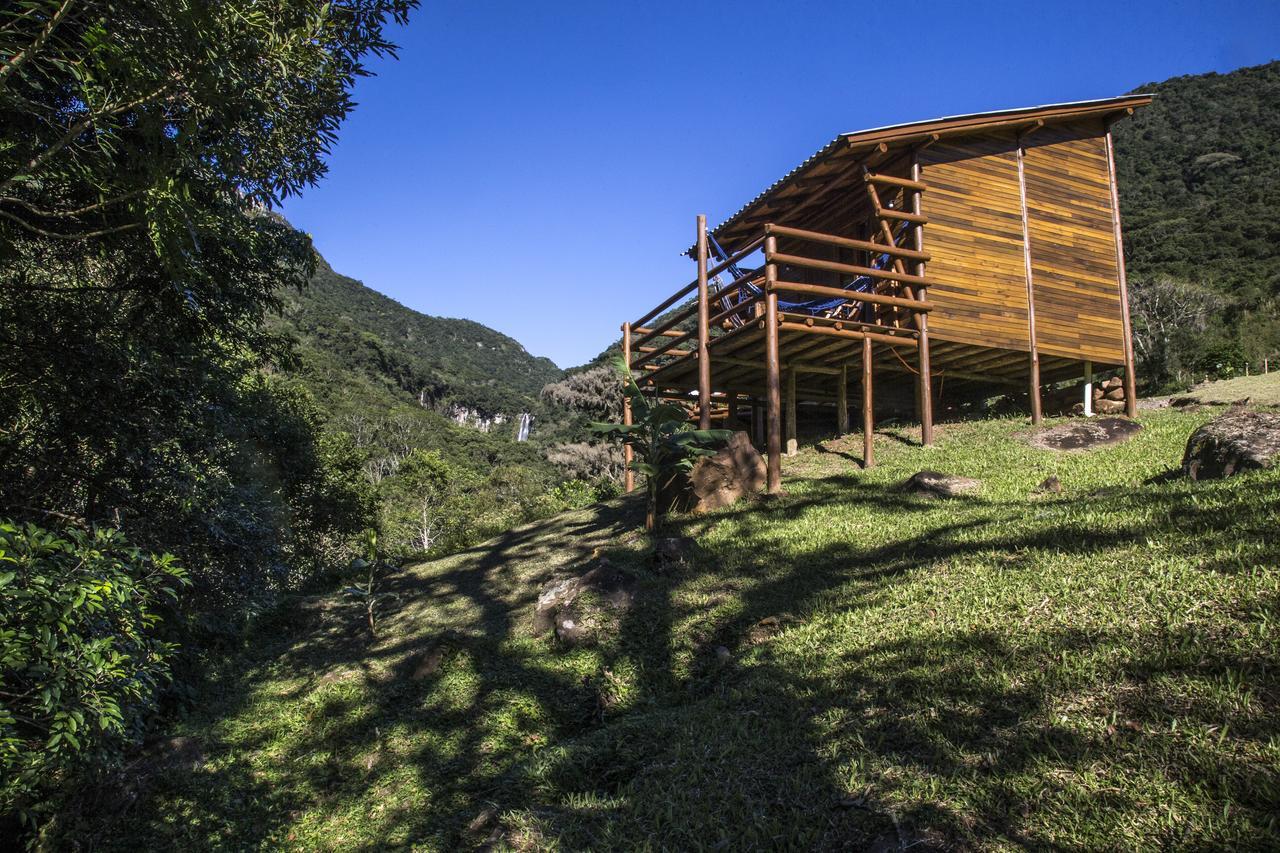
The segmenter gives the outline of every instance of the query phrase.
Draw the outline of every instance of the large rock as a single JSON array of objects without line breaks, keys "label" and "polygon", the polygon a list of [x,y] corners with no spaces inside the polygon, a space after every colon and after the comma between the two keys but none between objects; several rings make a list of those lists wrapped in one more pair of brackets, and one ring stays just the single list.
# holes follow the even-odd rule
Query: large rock
[{"label": "large rock", "polygon": [[582,593],[589,591],[595,593],[594,597],[611,609],[626,610],[634,601],[634,577],[613,566],[604,558],[596,566],[581,576],[555,579],[545,584],[536,602],[533,620],[534,635],[542,635],[552,630],[561,644],[573,646],[592,641],[605,621],[600,613],[586,607],[581,599]]},{"label": "large rock", "polygon": [[1244,470],[1274,467],[1280,454],[1280,414],[1242,411],[1232,411],[1218,417],[1198,429],[1191,435],[1185,450],[1182,465],[1183,471],[1194,480],[1213,479],[1231,476]]},{"label": "large rock", "polygon": [[687,476],[681,476],[668,486],[660,490],[659,509],[663,512],[674,510],[690,512],[702,512],[730,505],[740,499],[760,492],[766,485],[767,467],[763,458],[755,448],[746,432],[739,431],[732,434],[724,446],[713,455],[698,459]]},{"label": "large rock", "polygon": [[923,470],[914,475],[900,485],[901,490],[917,495],[930,497],[955,498],[977,491],[981,486],[981,481],[973,478],[945,474],[933,471]]},{"label": "large rock", "polygon": [[1113,417],[1100,417],[1095,419],[1066,422],[1037,432],[1029,439],[1032,446],[1044,449],[1063,451],[1088,450],[1125,441],[1142,430],[1142,426],[1134,421]]},{"label": "large rock", "polygon": [[746,432],[738,431],[731,436],[726,445],[713,456],[700,458],[695,464],[690,474],[691,489],[696,500],[694,511],[703,511],[727,506],[744,497],[756,494],[766,486],[767,466],[762,456],[755,448]]}]

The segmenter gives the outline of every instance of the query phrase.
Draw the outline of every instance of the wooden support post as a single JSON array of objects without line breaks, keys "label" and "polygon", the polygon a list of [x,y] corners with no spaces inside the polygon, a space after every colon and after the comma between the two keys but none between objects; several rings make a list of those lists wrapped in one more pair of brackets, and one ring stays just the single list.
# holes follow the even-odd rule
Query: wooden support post
[{"label": "wooden support post", "polygon": [[753,398],[752,403],[752,435],[754,443],[761,447],[765,447],[766,436],[764,410],[759,400]]},{"label": "wooden support post", "polygon": [[[777,268],[775,264],[765,264],[766,290],[765,335],[766,339],[765,354],[767,409],[767,490],[771,495],[781,492],[781,456],[782,446],[780,357],[779,352],[779,326],[777,293],[772,287],[777,281]],[[776,237],[766,237],[764,251],[769,254],[776,254]]]},{"label": "wooden support post", "polygon": [[848,377],[848,367],[847,362],[841,362],[838,379],[837,394],[837,436],[848,434],[849,428],[847,391]]},{"label": "wooden support post", "polygon": [[1106,148],[1108,164],[1114,240],[1116,253],[1121,314],[1125,381],[1126,415],[1131,418],[1137,415],[1136,374],[1134,363],[1132,332],[1127,286],[1127,278],[1123,248],[1121,224],[1112,135],[1108,126],[1106,137]]},{"label": "wooden support post", "polygon": [[786,370],[785,389],[786,398],[785,403],[786,453],[788,457],[795,456],[798,450],[798,441],[796,419],[796,369],[793,365]]},{"label": "wooden support post", "polygon": [[[915,315],[919,335],[918,348],[917,398],[921,425],[921,440],[923,446],[931,446],[933,442],[933,418],[931,369],[928,324],[928,313],[918,311]],[[918,156],[918,150],[913,150],[912,157],[911,179],[919,184],[922,179],[922,171]],[[923,226],[918,224],[913,227],[913,248],[917,251],[924,252]],[[911,193],[912,211],[921,215],[921,192],[917,190]],[[926,264],[921,260],[916,263],[915,274],[923,279],[926,275]],[[916,298],[926,302],[928,297],[927,287],[916,288]]]},{"label": "wooden support post", "polygon": [[1029,388],[1031,420],[1034,425],[1040,424],[1042,420],[1040,369],[1037,344],[1034,294],[1025,175],[1024,151],[1020,134],[1016,139],[1017,166],[1019,183],[1022,229],[1024,266],[1028,306],[1028,325],[1030,356],[1030,365]]},{"label": "wooden support post", "polygon": [[1083,413],[1085,417],[1092,417],[1094,413],[1093,410],[1093,366],[1091,361],[1084,361],[1084,392]]},{"label": "wooden support post", "polygon": [[698,356],[699,429],[709,429],[711,424],[710,412],[711,404],[711,379],[709,346],[709,308],[707,267],[708,253],[708,244],[706,230],[706,217],[698,214],[697,219],[698,334]]},{"label": "wooden support post", "polygon": [[[630,466],[633,460],[633,448],[629,445],[624,445],[624,492],[631,493],[634,489],[634,474]],[[624,362],[629,366],[631,361],[631,326],[629,322],[622,325],[623,347]],[[630,400],[624,394],[623,407],[623,423],[628,426],[633,424],[633,419]]]},{"label": "wooden support post", "polygon": [[728,392],[726,402],[726,418],[725,429],[737,430],[737,407],[738,401],[737,394],[733,392]]},{"label": "wooden support post", "polygon": [[862,344],[862,402],[864,449],[864,469],[875,465],[873,444],[874,426],[872,375],[872,340],[864,338]]}]

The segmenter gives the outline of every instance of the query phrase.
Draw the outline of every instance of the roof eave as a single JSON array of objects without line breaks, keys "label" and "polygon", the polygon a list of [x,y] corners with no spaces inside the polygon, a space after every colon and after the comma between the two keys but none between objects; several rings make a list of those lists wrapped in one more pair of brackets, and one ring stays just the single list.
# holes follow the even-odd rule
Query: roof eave
[{"label": "roof eave", "polygon": [[[836,153],[849,150],[872,149],[880,145],[899,146],[959,134],[984,132],[1043,121],[1061,121],[1129,115],[1138,107],[1150,104],[1153,94],[1140,93],[1113,98],[1045,105],[939,118],[840,134],[709,231],[713,236],[732,226],[789,184]],[[697,247],[690,247],[683,253],[692,256]]]}]

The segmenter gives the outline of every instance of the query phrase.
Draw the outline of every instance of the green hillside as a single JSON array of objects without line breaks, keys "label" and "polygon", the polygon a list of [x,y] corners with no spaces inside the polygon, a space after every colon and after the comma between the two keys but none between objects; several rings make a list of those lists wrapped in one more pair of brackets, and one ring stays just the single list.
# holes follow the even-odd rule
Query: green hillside
[{"label": "green hillside", "polygon": [[[1155,93],[1155,102],[1114,127],[1117,169],[1137,335],[1158,338],[1153,356],[1140,365],[1140,375],[1151,384],[1188,384],[1194,375],[1227,376],[1280,354],[1280,61],[1228,73],[1187,76],[1140,86],[1134,91]],[[1145,320],[1143,294],[1163,279],[1186,285],[1172,292],[1172,312]],[[1167,320],[1171,329],[1163,334],[1153,327]]]},{"label": "green hillside", "polygon": [[1253,306],[1280,293],[1280,61],[1224,74],[1193,75],[1139,86],[1134,91],[1155,93],[1154,103],[1114,127],[1122,212],[1131,275],[1142,277],[1165,272],[1204,283]]},{"label": "green hillside", "polygon": [[[660,837],[665,849],[1268,849],[1280,844],[1280,737],[1277,611],[1280,551],[1271,521],[1280,510],[1280,474],[1273,471],[1202,484],[1171,476],[1189,432],[1221,410],[1143,412],[1144,431],[1126,444],[1081,455],[1032,449],[1020,418],[943,426],[935,449],[922,449],[894,430],[877,436],[878,469],[856,472],[841,441],[785,460],[786,497],[676,521],[670,534],[697,537],[683,565],[656,565],[632,502],[619,500],[522,527],[462,554],[410,567],[392,581],[397,598],[374,642],[361,630],[361,608],[336,596],[299,598],[245,642],[243,652],[216,672],[199,711],[145,761],[108,833],[70,816],[60,838],[97,837],[101,849],[211,848],[386,849],[642,849]],[[584,572],[604,559],[634,577],[634,604],[604,620],[595,644],[568,649],[530,632],[534,602],[549,579]],[[940,502],[905,495],[894,484],[923,467],[980,477],[977,496]],[[1033,496],[1036,484],[1051,473],[1062,478],[1062,495]]]},{"label": "green hillside", "polygon": [[[353,374],[395,393],[399,399],[446,411],[454,405],[473,409],[485,417],[533,411],[542,386],[560,378],[563,372],[548,359],[531,356],[517,341],[473,321],[430,316],[414,311],[346,276],[337,273],[321,258],[318,270],[302,294],[289,293],[284,316],[288,328],[300,337],[309,363],[319,369]],[[334,389],[317,388],[323,394]]]}]

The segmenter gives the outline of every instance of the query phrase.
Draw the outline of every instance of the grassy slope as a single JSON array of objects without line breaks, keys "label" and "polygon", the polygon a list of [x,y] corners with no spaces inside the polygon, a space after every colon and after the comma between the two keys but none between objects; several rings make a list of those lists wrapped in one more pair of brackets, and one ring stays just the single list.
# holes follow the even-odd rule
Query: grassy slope
[{"label": "grassy slope", "polygon": [[1191,396],[1205,402],[1220,403],[1229,403],[1246,398],[1256,405],[1280,405],[1280,371],[1262,375],[1244,376],[1233,379],[1209,382],[1195,386],[1184,396]]},{"label": "grassy slope", "polygon": [[[709,847],[891,847],[923,841],[982,847],[1266,847],[1280,844],[1279,538],[1280,471],[1197,485],[1169,477],[1188,433],[1214,412],[1145,411],[1146,431],[1125,445],[1089,454],[1062,455],[1027,448],[1013,419],[944,426],[937,448],[922,450],[892,432],[878,437],[881,466],[864,474],[845,452],[806,450],[786,465],[787,497],[676,523],[699,542],[690,564],[662,576],[652,571],[626,500],[527,526],[472,551],[415,567],[398,580],[401,604],[374,645],[360,636],[357,615],[336,599],[310,598],[260,631],[243,657],[213,681],[204,711],[183,727],[201,741],[208,761],[201,770],[160,772],[111,826],[70,827],[121,848],[281,845],[364,850],[409,842],[434,850],[479,843],[499,824],[513,847]],[[618,622],[616,638],[589,649],[562,652],[525,632],[537,589],[555,572],[587,565],[597,548],[639,575],[639,603]],[[984,478],[980,496],[936,503],[904,496],[891,485],[924,466]],[[781,617],[783,633],[753,645],[747,632],[767,615]],[[417,681],[408,675],[431,648],[444,649],[439,670]],[[1033,499],[1030,490],[1049,473],[1062,477],[1064,495]],[[488,806],[499,816],[489,827],[467,827]],[[733,651],[732,663],[717,662],[718,644]]]}]

